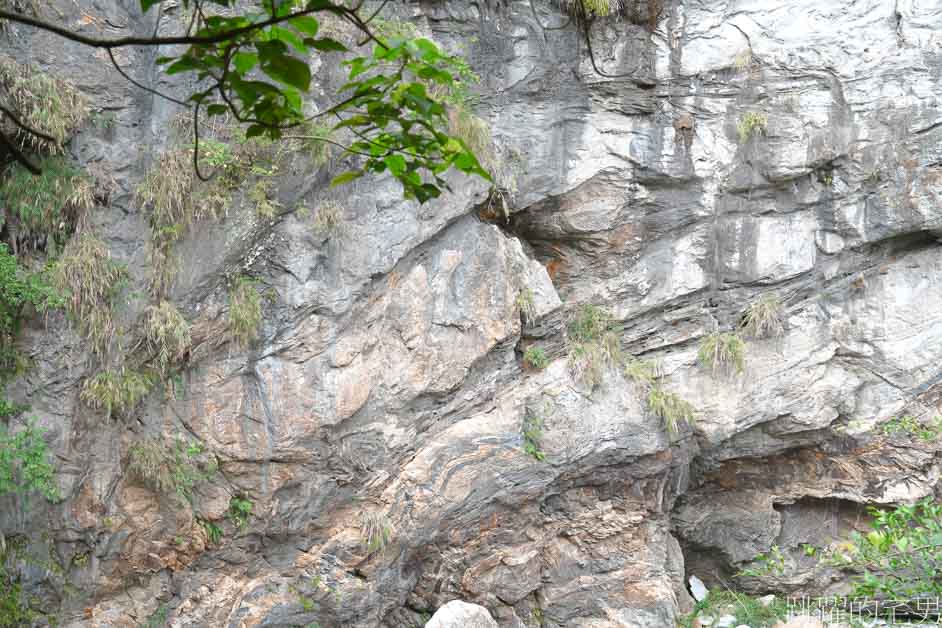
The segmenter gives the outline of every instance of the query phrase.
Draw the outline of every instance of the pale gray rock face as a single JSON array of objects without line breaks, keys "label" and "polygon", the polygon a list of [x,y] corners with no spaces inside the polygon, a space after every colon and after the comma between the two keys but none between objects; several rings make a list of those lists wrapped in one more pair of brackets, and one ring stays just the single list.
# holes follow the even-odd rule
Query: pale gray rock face
[{"label": "pale gray rock face", "polygon": [[[517,1],[425,0],[392,7],[450,50],[465,52],[482,78],[479,114],[490,123],[508,193],[510,220],[487,215],[485,183],[455,177],[454,193],[422,207],[404,201],[390,179],[365,179],[337,193],[299,157],[279,177],[278,198],[284,207],[341,199],[347,228],[342,236],[320,236],[296,213],[267,222],[238,201],[223,221],[199,223],[181,246],[184,261],[172,298],[186,315],[211,329],[225,319],[227,277],[247,272],[266,290],[262,338],[247,351],[202,337],[176,398],[155,393],[129,422],[110,422],[79,403],[77,390],[91,371],[81,342],[61,316],[30,323],[22,342],[35,367],[9,389],[50,432],[67,500],[56,506],[7,498],[0,505],[0,531],[28,540],[32,553],[59,570],[21,564],[23,586],[67,626],[135,626],[163,609],[170,626],[319,626],[406,628],[464,602],[482,607],[500,627],[595,628],[667,626],[693,605],[684,582],[694,573],[713,589],[775,546],[784,553],[785,571],[736,582],[755,591],[816,592],[841,585],[837,574],[816,572],[802,550],[858,526],[863,505],[897,503],[935,494],[941,473],[935,443],[883,432],[879,423],[902,413],[935,412],[942,379],[942,11],[930,0],[675,0],[627,3],[629,16],[595,21],[591,36],[598,66],[615,79],[596,74],[576,29],[542,30],[565,21],[554,3]],[[145,274],[146,213],[133,201],[133,189],[164,144],[172,107],[130,87],[82,48],[15,26],[0,42],[5,52],[80,81],[96,106],[116,111],[114,129],[82,131],[70,147],[77,161],[113,176],[116,190],[93,223],[140,288]],[[645,408],[645,394],[616,371],[590,392],[567,365],[566,321],[580,304],[592,302],[613,312],[625,351],[659,363],[664,385],[697,407],[696,422],[672,435]],[[192,506],[147,490],[126,472],[127,449],[137,438],[160,435],[197,437],[221,462],[220,473],[200,488]],[[749,304],[770,293],[783,303],[784,335],[747,341],[745,374],[714,374],[697,364],[698,344],[708,332],[735,329]],[[83,28],[82,11],[107,19],[108,34],[149,34],[159,24],[120,2],[58,3],[65,21]],[[149,69],[156,51],[128,51],[122,60],[145,83],[178,92],[185,88]],[[387,524],[391,542],[376,552],[364,546],[360,528],[366,515]],[[540,417],[542,462],[524,453],[523,418]],[[254,515],[241,530],[225,517],[233,494],[251,498]],[[523,367],[520,355],[535,342],[551,360],[542,372]],[[342,72],[325,66],[315,95],[321,107]],[[200,520],[220,525],[224,540],[211,544]],[[172,10],[159,23],[165,33],[179,26]],[[523,291],[532,294],[532,315],[519,311]]]},{"label": "pale gray rock face", "polygon": [[427,624],[425,624],[425,628],[497,628],[498,624],[491,616],[486,609],[480,606],[456,600],[447,603],[439,609]]}]

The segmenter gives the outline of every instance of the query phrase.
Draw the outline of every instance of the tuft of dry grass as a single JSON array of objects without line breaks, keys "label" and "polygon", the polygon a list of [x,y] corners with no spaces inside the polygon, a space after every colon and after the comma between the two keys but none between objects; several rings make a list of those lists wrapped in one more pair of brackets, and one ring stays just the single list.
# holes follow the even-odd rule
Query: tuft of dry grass
[{"label": "tuft of dry grass", "polygon": [[261,297],[256,286],[257,282],[246,277],[237,279],[229,295],[228,326],[228,337],[238,347],[243,348],[247,347],[259,337],[259,329],[262,319]]},{"label": "tuft of dry grass", "polygon": [[0,57],[0,90],[5,96],[6,101],[18,115],[22,122],[51,136],[56,140],[54,144],[22,131],[11,123],[5,122],[5,128],[26,147],[54,154],[63,154],[66,141],[89,118],[89,103],[70,81],[57,78],[35,66],[21,64],[7,57]]},{"label": "tuft of dry grass", "polygon": [[92,179],[83,175],[62,157],[54,156],[42,159],[39,164],[42,171],[41,175],[34,175],[18,163],[13,163],[6,169],[0,189],[0,200],[5,208],[4,219],[19,240],[33,240],[49,238],[56,244],[64,244],[83,215],[94,206],[95,200]]},{"label": "tuft of dry grass", "polygon": [[328,200],[319,205],[313,216],[313,226],[314,230],[318,235],[326,237],[335,236],[342,236],[346,231],[346,225],[344,217],[345,211],[343,207],[338,203],[334,201]]},{"label": "tuft of dry grass", "polygon": [[106,370],[99,373],[84,382],[80,394],[82,401],[97,409],[103,409],[109,417],[118,416],[126,416],[151,392],[154,383],[152,377],[146,373],[121,367],[117,370]]},{"label": "tuft of dry grass", "polygon": [[698,354],[698,360],[702,366],[709,367],[714,375],[719,371],[743,373],[745,364],[745,344],[738,334],[730,332],[715,332],[705,337],[701,342]]},{"label": "tuft of dry grass", "polygon": [[394,530],[393,526],[388,516],[383,513],[370,512],[363,514],[361,521],[361,537],[363,545],[367,552],[371,553],[378,550],[381,551],[390,543]]},{"label": "tuft of dry grass", "polygon": [[742,331],[746,336],[754,338],[764,338],[780,336],[784,333],[784,308],[778,297],[773,294],[765,294],[750,305],[743,317],[741,324]]},{"label": "tuft of dry grass", "polygon": [[110,253],[102,241],[89,232],[72,238],[66,246],[62,255],[55,265],[53,275],[53,286],[66,297],[66,305],[81,334],[89,341],[91,352],[100,358],[104,356],[114,333],[113,312],[112,303],[127,275],[127,270],[111,259]]},{"label": "tuft of dry grass", "polygon": [[184,359],[191,345],[191,337],[190,324],[173,304],[167,301],[163,301],[158,305],[151,305],[146,309],[143,328],[146,347],[152,353],[161,373],[166,374],[172,365],[178,363]]}]

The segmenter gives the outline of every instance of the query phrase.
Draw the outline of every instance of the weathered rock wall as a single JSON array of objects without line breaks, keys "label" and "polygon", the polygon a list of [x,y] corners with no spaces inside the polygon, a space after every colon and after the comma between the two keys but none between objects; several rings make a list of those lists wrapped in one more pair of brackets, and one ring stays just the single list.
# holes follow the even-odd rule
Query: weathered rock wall
[{"label": "weathered rock wall", "polygon": [[[642,1],[629,18],[599,20],[591,29],[598,74],[577,31],[547,3],[426,1],[392,7],[451,50],[465,52],[482,78],[479,114],[490,123],[504,176],[514,182],[509,221],[488,215],[484,183],[455,178],[455,193],[421,208],[403,201],[391,180],[363,180],[337,192],[300,157],[281,172],[278,195],[283,207],[340,199],[347,228],[341,236],[320,236],[295,212],[266,221],[238,201],[221,221],[201,223],[188,235],[173,300],[206,330],[224,320],[227,279],[243,271],[260,280],[266,292],[262,339],[246,351],[202,335],[183,385],[173,399],[154,393],[130,421],[110,421],[78,402],[80,382],[91,373],[82,343],[62,316],[34,322],[23,339],[35,367],[11,388],[52,436],[66,500],[59,505],[3,501],[0,526],[6,536],[26,536],[48,567],[24,566],[25,584],[69,626],[134,626],[164,607],[172,626],[414,626],[452,598],[483,604],[502,626],[668,626],[685,602],[684,566],[706,579],[725,578],[776,543],[801,567],[798,546],[832,536],[854,521],[857,505],[914,499],[935,492],[940,470],[935,446],[882,435],[877,423],[905,410],[934,408],[942,350],[942,213],[938,196],[942,190],[942,9],[930,0],[668,0],[655,17]],[[140,285],[146,272],[146,216],[132,190],[166,144],[173,106],[127,85],[99,56],[21,27],[13,27],[2,43],[7,53],[78,81],[97,107],[116,113],[114,128],[83,131],[71,146],[75,159],[115,179],[109,202],[93,214],[94,226]],[[697,421],[673,436],[645,409],[643,392],[615,372],[593,393],[577,382],[567,364],[566,320],[579,303],[599,303],[615,314],[626,351],[661,363],[664,383],[697,407]],[[138,438],[179,434],[199,439],[222,465],[189,507],[145,488],[126,472],[127,447]],[[748,342],[745,374],[720,377],[697,365],[698,343],[714,329],[735,329],[749,303],[773,293],[788,312],[783,337]],[[175,29],[179,15],[170,7],[158,21],[117,3],[61,4],[62,19],[83,31],[116,35]],[[129,51],[120,59],[139,80],[175,93],[186,89],[149,70],[155,51]],[[542,463],[523,453],[521,425],[528,410],[543,418]],[[380,552],[364,549],[359,528],[365,512],[391,529],[391,544]],[[822,589],[828,576],[798,575],[744,586]],[[224,517],[234,494],[253,501],[253,516],[243,530]],[[535,342],[552,360],[543,372],[523,369],[520,352]],[[532,290],[536,321],[524,326],[517,295]],[[750,111],[767,120],[750,138],[740,138],[739,128]],[[340,78],[336,68],[324,68],[320,106]],[[197,519],[218,523],[225,537],[212,544]],[[144,304],[130,300],[122,317],[134,321]]]}]

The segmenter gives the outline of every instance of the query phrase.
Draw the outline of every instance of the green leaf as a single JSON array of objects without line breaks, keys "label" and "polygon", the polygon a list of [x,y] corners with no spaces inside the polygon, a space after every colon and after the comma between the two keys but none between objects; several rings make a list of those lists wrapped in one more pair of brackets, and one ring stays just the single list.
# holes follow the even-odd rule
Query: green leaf
[{"label": "green leaf", "polygon": [[245,132],[245,138],[248,139],[255,137],[261,136],[265,134],[267,130],[264,126],[255,124],[248,127]]},{"label": "green leaf", "polygon": [[166,69],[166,74],[171,75],[183,72],[191,71],[202,68],[203,64],[200,63],[192,57],[185,55],[180,57],[180,58]]},{"label": "green leaf", "polygon": [[363,176],[364,172],[362,171],[348,171],[333,178],[330,184],[333,187],[345,184],[355,180]]},{"label": "green leaf", "polygon": [[233,65],[239,74],[244,75],[251,71],[258,63],[259,59],[256,53],[239,52],[234,54],[232,60]]},{"label": "green leaf", "polygon": [[303,16],[291,19],[289,23],[300,32],[311,37],[315,37],[319,29],[319,24],[317,19],[311,16]]},{"label": "green leaf", "polygon": [[212,104],[207,106],[206,113],[211,116],[223,115],[227,113],[229,110],[227,106],[220,104]]},{"label": "green leaf", "polygon": [[260,51],[261,63],[261,70],[267,75],[283,84],[296,88],[304,92],[308,91],[310,87],[311,75],[309,65],[291,56],[279,53],[270,54]]},{"label": "green leaf", "polygon": [[160,0],[141,0],[141,4],[140,2],[142,12],[145,13],[152,7],[160,2]]},{"label": "green leaf", "polygon": [[383,161],[389,169],[389,170],[396,178],[401,177],[406,170],[406,158],[401,155],[387,155]]},{"label": "green leaf", "polygon": [[280,26],[271,26],[267,32],[270,38],[284,42],[291,46],[300,52],[307,53],[308,49],[307,47],[299,36],[293,32]]},{"label": "green leaf", "polygon": [[345,52],[349,50],[344,44],[331,38],[322,38],[320,39],[316,39],[309,43],[310,47],[321,52]]}]

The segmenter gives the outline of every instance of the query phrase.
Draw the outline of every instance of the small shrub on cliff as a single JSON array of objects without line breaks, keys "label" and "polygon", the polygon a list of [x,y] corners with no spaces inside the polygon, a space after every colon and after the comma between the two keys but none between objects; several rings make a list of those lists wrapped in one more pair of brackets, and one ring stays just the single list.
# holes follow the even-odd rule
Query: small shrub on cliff
[{"label": "small shrub on cliff", "polygon": [[701,342],[698,354],[698,360],[702,366],[710,368],[714,375],[719,371],[743,373],[745,363],[745,345],[738,334],[729,332],[715,332],[705,337]]},{"label": "small shrub on cliff", "polygon": [[44,431],[29,422],[24,429],[10,433],[5,426],[0,425],[0,496],[12,493],[23,494],[38,492],[51,501],[56,501],[61,497],[55,478],[55,471],[49,460],[48,447],[43,437]]},{"label": "small shrub on cliff", "polygon": [[248,198],[254,205],[258,215],[269,219],[273,218],[277,215],[278,211],[281,206],[277,199],[272,198],[274,194],[274,186],[272,181],[266,178],[262,178],[255,182],[248,194]]},{"label": "small shrub on cliff", "polygon": [[94,201],[93,187],[90,179],[82,175],[62,157],[48,157],[41,161],[42,174],[36,176],[17,163],[11,164],[6,170],[0,192],[0,201],[4,205],[6,213],[4,219],[15,233],[18,240],[26,239],[33,240],[51,238],[50,244],[61,245],[67,240],[82,213],[92,208]]},{"label": "small shrub on cliff", "polygon": [[778,545],[772,545],[769,552],[756,555],[751,561],[757,566],[744,569],[737,574],[738,577],[751,577],[753,578],[772,575],[781,576],[786,573],[786,560],[785,556]]},{"label": "small shrub on cliff", "polygon": [[549,361],[543,348],[537,346],[531,345],[524,352],[523,359],[524,365],[532,369],[541,370],[545,369],[548,365]]},{"label": "small shrub on cliff", "polygon": [[251,500],[237,496],[233,496],[230,501],[229,509],[226,516],[231,519],[238,529],[242,529],[246,526],[253,511],[253,503]]},{"label": "small shrub on cliff", "polygon": [[100,372],[84,382],[80,395],[81,399],[91,407],[104,410],[109,417],[118,416],[126,416],[151,392],[154,383],[152,377],[148,374],[123,367],[117,370],[107,370]]},{"label": "small shrub on cliff", "polygon": [[149,307],[145,310],[144,331],[144,341],[148,350],[153,354],[161,372],[166,374],[170,366],[183,360],[191,344],[190,324],[173,304],[163,300],[159,305]]},{"label": "small shrub on cliff", "polygon": [[883,426],[883,433],[887,435],[892,435],[903,434],[918,438],[926,443],[938,439],[942,432],[942,417],[935,416],[929,423],[909,415],[905,416],[894,418],[887,422]]},{"label": "small shrub on cliff", "polygon": [[261,297],[256,287],[256,281],[243,277],[237,280],[229,295],[228,326],[228,332],[230,340],[239,347],[245,348],[257,339],[262,318]]},{"label": "small shrub on cliff", "polygon": [[6,564],[6,552],[1,552],[0,557],[0,628],[21,628],[25,626],[32,626],[36,620],[40,617],[39,613],[31,609],[28,601],[23,594],[22,587],[18,578]]},{"label": "small shrub on cliff", "polygon": [[541,448],[540,441],[543,434],[543,418],[529,409],[525,412],[521,429],[521,433],[523,440],[523,452],[541,462],[545,460],[545,455]]},{"label": "small shrub on cliff", "polygon": [[391,541],[394,530],[393,526],[389,518],[385,513],[373,512],[369,512],[362,515],[361,524],[361,538],[364,549],[369,553],[384,550]]},{"label": "small shrub on cliff", "polygon": [[186,442],[180,437],[171,442],[147,438],[132,444],[128,452],[128,470],[143,483],[156,492],[164,494],[175,494],[184,500],[191,500],[194,489],[201,482],[209,479],[216,470],[217,466],[213,458],[207,458],[201,444],[197,442]]},{"label": "small shrub on cliff", "polygon": [[753,137],[766,134],[768,119],[764,113],[758,112],[746,112],[741,116],[737,125],[737,130],[740,143],[745,144]]},{"label": "small shrub on cliff", "polygon": [[743,317],[741,324],[742,331],[747,336],[755,338],[763,338],[779,336],[784,332],[784,309],[781,302],[774,294],[765,294],[750,305]]},{"label": "small shrub on cliff", "polygon": [[24,316],[24,311],[29,307],[42,311],[62,306],[64,301],[54,288],[49,284],[45,273],[28,272],[19,265],[16,257],[10,254],[6,244],[0,243],[0,381],[6,374],[15,372],[20,359],[14,344]]},{"label": "small shrub on cliff", "polygon": [[57,291],[65,296],[67,308],[79,331],[89,342],[91,352],[100,357],[104,355],[111,341],[114,331],[112,312],[112,302],[128,272],[111,259],[109,251],[101,240],[88,232],[70,240],[55,266],[53,277],[53,284]]}]

